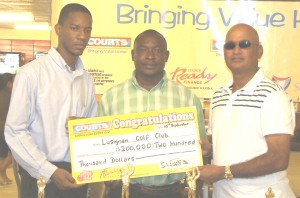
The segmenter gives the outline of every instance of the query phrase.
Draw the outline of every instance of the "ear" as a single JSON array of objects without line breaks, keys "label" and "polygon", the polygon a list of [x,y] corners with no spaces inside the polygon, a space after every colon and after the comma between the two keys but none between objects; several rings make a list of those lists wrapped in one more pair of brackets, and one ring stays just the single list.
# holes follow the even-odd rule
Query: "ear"
[{"label": "ear", "polygon": [[56,24],[55,27],[55,31],[58,37],[60,36],[62,27],[60,24]]},{"label": "ear", "polygon": [[259,45],[258,48],[258,59],[260,59],[262,57],[263,53],[263,49],[262,45]]},{"label": "ear", "polygon": [[134,60],[134,49],[132,49],[131,52],[131,58],[133,62]]},{"label": "ear", "polygon": [[170,53],[167,49],[166,54],[166,58],[165,62],[167,62],[170,54]]}]

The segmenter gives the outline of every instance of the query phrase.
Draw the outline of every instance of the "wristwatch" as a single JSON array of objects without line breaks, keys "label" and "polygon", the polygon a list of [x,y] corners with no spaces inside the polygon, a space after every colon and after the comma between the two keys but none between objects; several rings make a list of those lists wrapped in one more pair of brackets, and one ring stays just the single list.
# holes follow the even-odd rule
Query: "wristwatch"
[{"label": "wristwatch", "polygon": [[233,176],[232,172],[231,174],[230,166],[226,165],[228,166],[225,166],[225,173],[224,178],[227,180],[232,180]]}]

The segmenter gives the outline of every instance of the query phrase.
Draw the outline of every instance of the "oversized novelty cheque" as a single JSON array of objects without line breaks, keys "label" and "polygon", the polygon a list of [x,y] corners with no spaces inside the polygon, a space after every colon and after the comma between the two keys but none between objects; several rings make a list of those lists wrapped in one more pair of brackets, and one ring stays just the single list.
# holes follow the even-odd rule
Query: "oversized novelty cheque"
[{"label": "oversized novelty cheque", "polygon": [[200,144],[199,143],[200,137],[197,119],[197,114],[195,106],[158,111],[154,111],[122,115],[100,117],[72,120],[68,122],[71,154],[72,174],[78,183],[90,183],[95,182],[121,179],[121,174],[125,172],[134,171],[130,177],[133,178],[174,173],[185,172],[196,166],[199,166],[203,164]]}]

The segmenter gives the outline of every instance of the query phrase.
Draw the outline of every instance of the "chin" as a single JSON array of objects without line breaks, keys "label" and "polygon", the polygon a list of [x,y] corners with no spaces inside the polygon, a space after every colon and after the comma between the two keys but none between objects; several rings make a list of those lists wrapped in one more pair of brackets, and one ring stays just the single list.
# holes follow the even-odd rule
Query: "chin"
[{"label": "chin", "polygon": [[77,50],[72,53],[77,56],[81,56],[82,55],[84,50]]}]

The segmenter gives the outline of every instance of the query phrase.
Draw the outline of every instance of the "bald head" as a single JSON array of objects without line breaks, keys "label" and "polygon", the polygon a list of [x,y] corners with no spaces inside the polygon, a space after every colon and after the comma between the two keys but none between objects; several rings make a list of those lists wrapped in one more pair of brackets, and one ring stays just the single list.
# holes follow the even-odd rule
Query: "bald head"
[{"label": "bald head", "polygon": [[245,24],[241,23],[241,24],[234,25],[234,26],[230,28],[226,35],[226,42],[232,39],[232,35],[234,34],[235,39],[239,39],[238,37],[246,36],[248,41],[249,39],[250,41],[255,43],[259,43],[259,37],[257,32],[252,26]]},{"label": "bald head", "polygon": [[230,69],[234,76],[243,74],[244,77],[248,75],[248,79],[251,79],[253,75],[257,72],[258,68],[258,61],[261,57],[263,53],[263,49],[259,42],[259,37],[257,32],[252,26],[245,24],[237,24],[230,28],[226,35],[226,43],[224,46],[224,56],[227,67]]}]

